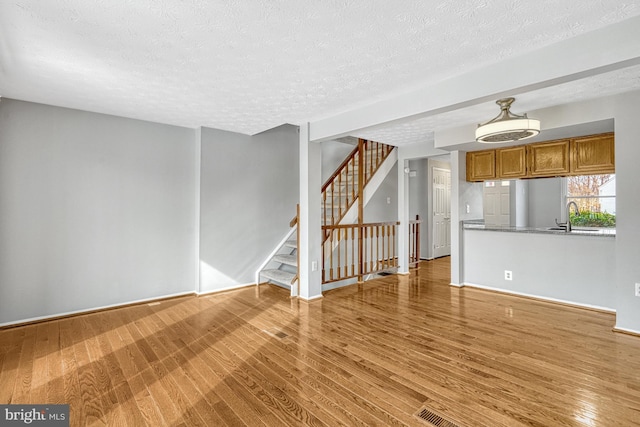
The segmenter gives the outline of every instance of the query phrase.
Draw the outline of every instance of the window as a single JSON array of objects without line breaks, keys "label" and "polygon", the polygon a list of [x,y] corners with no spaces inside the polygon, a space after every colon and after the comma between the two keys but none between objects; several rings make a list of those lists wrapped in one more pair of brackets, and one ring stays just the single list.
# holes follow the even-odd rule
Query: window
[{"label": "window", "polygon": [[566,194],[565,203],[575,202],[578,207],[579,215],[576,215],[574,208],[570,210],[570,218],[573,226],[578,227],[615,228],[616,213],[615,192],[615,174],[610,174],[606,175],[587,175],[566,177]]}]

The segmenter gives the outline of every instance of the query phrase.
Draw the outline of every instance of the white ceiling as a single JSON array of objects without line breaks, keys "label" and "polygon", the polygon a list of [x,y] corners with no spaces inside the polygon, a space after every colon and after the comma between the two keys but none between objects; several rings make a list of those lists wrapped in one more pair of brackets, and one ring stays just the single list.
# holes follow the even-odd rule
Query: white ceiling
[{"label": "white ceiling", "polygon": [[[632,90],[640,89],[640,66],[632,66],[623,69],[577,80],[562,84],[518,95],[516,101],[511,107],[511,111],[516,114],[521,114],[535,110],[578,101],[583,101],[626,92]],[[388,124],[359,131],[354,133],[356,137],[382,142],[396,146],[419,142],[433,141],[434,135],[434,130],[451,128],[464,124],[476,124],[487,121],[498,115],[501,108],[493,102],[490,102],[418,119],[407,120],[400,123]],[[479,149],[483,144],[470,144],[467,148]],[[473,133],[469,133],[469,138],[473,140]]]},{"label": "white ceiling", "polygon": [[[205,126],[250,134],[254,134],[285,123],[297,124],[331,116],[429,84],[640,15],[640,0],[540,0],[536,1],[500,0],[421,1],[351,0],[247,0],[243,1],[193,0],[189,1],[167,0],[0,0],[0,96],[189,127]],[[518,96],[512,110],[517,113],[640,87],[640,67],[633,67]],[[433,138],[433,130],[486,120],[498,114],[496,105],[482,105],[410,122],[365,130],[356,135],[398,145]]]}]

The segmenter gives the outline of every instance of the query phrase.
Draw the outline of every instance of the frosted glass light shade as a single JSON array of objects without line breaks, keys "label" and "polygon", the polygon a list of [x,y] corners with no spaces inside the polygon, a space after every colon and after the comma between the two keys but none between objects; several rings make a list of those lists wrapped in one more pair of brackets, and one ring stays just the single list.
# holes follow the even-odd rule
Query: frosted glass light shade
[{"label": "frosted glass light shade", "polygon": [[526,114],[522,115],[517,115],[510,112],[510,106],[515,100],[515,98],[510,97],[497,100],[495,103],[499,105],[501,110],[499,115],[486,123],[478,125],[475,136],[477,141],[483,143],[499,143],[516,141],[533,137],[539,134],[540,130],[540,121],[535,119],[529,119]]},{"label": "frosted glass light shade", "polygon": [[492,122],[482,125],[477,128],[475,133],[476,141],[484,143],[495,143],[515,141],[530,138],[539,134],[540,130],[540,121],[535,119],[523,118],[515,118],[506,120]]}]

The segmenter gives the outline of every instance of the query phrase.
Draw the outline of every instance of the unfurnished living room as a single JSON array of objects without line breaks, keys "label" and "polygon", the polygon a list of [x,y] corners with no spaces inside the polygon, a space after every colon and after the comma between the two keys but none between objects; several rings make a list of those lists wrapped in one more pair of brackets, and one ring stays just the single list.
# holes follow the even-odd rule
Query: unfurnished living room
[{"label": "unfurnished living room", "polygon": [[0,426],[491,426],[640,426],[640,143],[640,1],[354,1],[0,0]]}]

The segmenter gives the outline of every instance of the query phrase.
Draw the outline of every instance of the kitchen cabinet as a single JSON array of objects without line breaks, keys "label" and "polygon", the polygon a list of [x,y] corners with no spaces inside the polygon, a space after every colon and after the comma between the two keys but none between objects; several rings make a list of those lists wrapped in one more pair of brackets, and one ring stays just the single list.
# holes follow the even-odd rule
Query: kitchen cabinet
[{"label": "kitchen cabinet", "polygon": [[544,177],[565,176],[570,173],[570,139],[548,142],[531,144],[527,146],[527,154],[529,165],[528,177]]},{"label": "kitchen cabinet", "polygon": [[615,172],[614,134],[610,133],[608,134],[596,135],[571,139],[571,174],[576,175],[611,174]]},{"label": "kitchen cabinet", "polygon": [[526,155],[526,145],[511,147],[496,150],[496,177],[499,179],[506,179],[523,178],[527,176]]},{"label": "kitchen cabinet", "polygon": [[495,150],[486,150],[484,151],[468,152],[466,155],[466,179],[471,182],[488,180],[496,178],[495,165]]},{"label": "kitchen cabinet", "polygon": [[615,174],[615,156],[614,133],[601,134],[501,148],[472,152],[468,152],[466,156],[467,162],[466,175],[467,181],[473,182],[500,179],[557,177],[575,175]]}]

